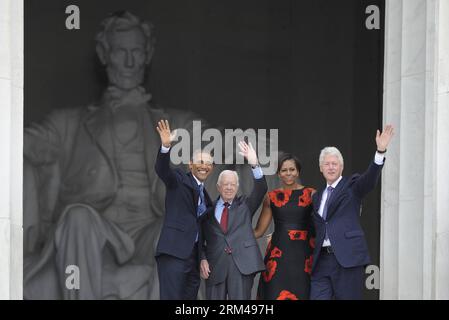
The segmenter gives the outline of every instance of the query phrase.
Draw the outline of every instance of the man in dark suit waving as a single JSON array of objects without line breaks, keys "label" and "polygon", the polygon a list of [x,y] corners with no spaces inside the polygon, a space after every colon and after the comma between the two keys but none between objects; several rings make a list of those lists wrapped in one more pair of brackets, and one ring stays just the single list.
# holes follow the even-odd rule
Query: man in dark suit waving
[{"label": "man in dark suit waving", "polygon": [[327,147],[322,150],[319,159],[320,169],[327,183],[326,187],[313,195],[314,217],[316,232],[316,246],[314,251],[311,282],[311,299],[319,300],[334,299],[362,299],[364,266],[370,263],[370,259],[364,234],[359,221],[361,202],[363,197],[375,187],[383,166],[387,147],[393,135],[393,127],[388,124],[382,133],[377,131],[376,138],[377,150],[374,160],[370,164],[366,172],[361,175],[355,174],[350,177],[342,177],[343,165],[343,158],[339,150],[334,147]]},{"label": "man in dark suit waving", "polygon": [[164,300],[196,300],[200,283],[199,266],[199,252],[198,245],[202,240],[200,221],[206,210],[212,203],[208,194],[204,188],[204,182],[213,170],[213,160],[210,154],[202,151],[195,151],[189,165],[190,172],[187,173],[178,169],[170,169],[170,151],[173,135],[167,120],[160,120],[157,129],[160,136],[162,145],[157,157],[155,166],[156,172],[166,186],[165,217],[156,251],[156,257],[160,287],[160,298]]},{"label": "man in dark suit waving", "polygon": [[254,235],[252,224],[252,218],[262,201],[267,189],[267,185],[258,161],[256,153],[251,144],[247,145],[243,140],[239,145],[242,154],[248,161],[252,168],[254,179],[253,189],[249,197],[236,197],[239,184],[238,176],[235,171],[227,170],[222,171],[218,177],[217,186],[220,196],[215,203],[214,207],[208,211],[202,222],[205,244],[200,267],[201,275],[206,281],[206,299],[223,300],[227,298],[232,300],[241,299],[249,300],[251,296],[251,290],[255,274],[265,269],[262,257]]}]

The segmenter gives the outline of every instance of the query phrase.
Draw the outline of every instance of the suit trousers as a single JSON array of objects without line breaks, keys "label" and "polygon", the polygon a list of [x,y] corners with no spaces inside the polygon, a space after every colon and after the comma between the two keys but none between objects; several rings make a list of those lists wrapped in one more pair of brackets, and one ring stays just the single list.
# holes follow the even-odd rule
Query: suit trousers
[{"label": "suit trousers", "polygon": [[[209,286],[206,282],[206,298],[209,300],[226,300],[226,298],[229,300],[251,300],[251,292],[255,275],[256,274],[245,275],[241,274],[234,261],[231,255],[226,255],[225,263],[227,264],[225,281],[214,285]],[[213,273],[213,266],[210,267]]]},{"label": "suit trousers", "polygon": [[333,299],[338,300],[359,300],[363,298],[363,285],[364,267],[360,266],[349,268],[342,267],[338,262],[334,254],[321,253],[318,260],[317,264],[314,269],[311,276],[311,287],[310,300],[329,300]]},{"label": "suit trousers", "polygon": [[196,243],[193,248],[191,255],[186,259],[181,259],[167,254],[163,254],[156,256],[160,288],[160,300],[196,300],[197,298],[200,282],[198,247],[198,243]]}]

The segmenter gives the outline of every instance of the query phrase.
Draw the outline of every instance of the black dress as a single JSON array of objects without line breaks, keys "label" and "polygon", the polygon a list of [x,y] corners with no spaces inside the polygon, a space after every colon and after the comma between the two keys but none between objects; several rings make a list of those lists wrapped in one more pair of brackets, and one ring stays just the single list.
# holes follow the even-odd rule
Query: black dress
[{"label": "black dress", "polygon": [[272,238],[267,247],[264,261],[266,269],[260,276],[257,299],[272,300],[304,300],[309,299],[310,285],[310,277],[314,244],[314,233],[312,215],[312,204],[311,195],[314,189],[310,188],[295,190],[287,190],[277,189],[268,193],[275,226]]}]

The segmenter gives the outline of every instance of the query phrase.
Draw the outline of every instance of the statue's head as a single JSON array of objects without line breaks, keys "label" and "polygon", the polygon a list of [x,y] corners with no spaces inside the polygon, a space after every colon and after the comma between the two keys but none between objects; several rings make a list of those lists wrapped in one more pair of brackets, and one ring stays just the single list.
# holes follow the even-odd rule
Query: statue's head
[{"label": "statue's head", "polygon": [[102,22],[103,30],[97,34],[96,39],[97,43],[96,48],[97,53],[100,60],[106,67],[109,83],[123,90],[130,90],[135,88],[142,84],[144,80],[145,69],[150,64],[154,50],[155,39],[153,31],[153,25],[148,22],[139,20],[139,18],[127,11],[121,11],[113,14]]}]

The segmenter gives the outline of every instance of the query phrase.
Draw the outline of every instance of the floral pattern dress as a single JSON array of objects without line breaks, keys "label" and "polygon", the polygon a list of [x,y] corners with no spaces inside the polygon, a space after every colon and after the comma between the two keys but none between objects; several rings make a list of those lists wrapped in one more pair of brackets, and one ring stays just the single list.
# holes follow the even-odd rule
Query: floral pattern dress
[{"label": "floral pattern dress", "polygon": [[267,247],[264,260],[266,269],[261,275],[257,295],[258,299],[271,300],[304,300],[309,299],[310,285],[310,276],[312,264],[314,243],[314,232],[312,216],[312,201],[311,196],[314,189],[308,188],[294,190],[286,190],[278,189],[268,192],[275,228],[272,238]]}]

